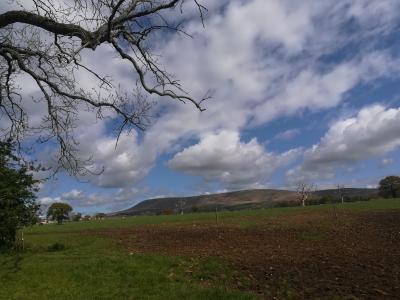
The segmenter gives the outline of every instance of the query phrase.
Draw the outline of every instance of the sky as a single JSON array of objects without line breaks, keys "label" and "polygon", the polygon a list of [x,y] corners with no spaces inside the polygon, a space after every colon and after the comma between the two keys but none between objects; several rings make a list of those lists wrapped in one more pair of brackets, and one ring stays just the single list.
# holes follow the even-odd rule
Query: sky
[{"label": "sky", "polygon": [[[154,40],[154,52],[160,55],[159,62],[180,80],[183,87],[196,99],[209,92],[213,97],[204,103],[205,111],[200,113],[193,105],[180,103],[166,98],[154,99],[156,115],[147,131],[124,132],[115,148],[116,136],[110,132],[108,122],[95,122],[89,112],[82,112],[75,134],[83,154],[92,155],[93,164],[104,169],[103,174],[75,179],[64,172],[43,183],[37,199],[45,205],[57,201],[69,202],[76,211],[85,213],[110,212],[130,207],[145,199],[157,197],[192,195],[256,188],[292,189],[299,181],[312,182],[320,188],[329,188],[339,184],[349,187],[375,187],[382,177],[400,173],[400,0],[337,0],[331,1],[307,0],[303,1],[281,0],[201,0],[208,9],[203,26],[195,7],[189,3],[184,6],[183,15],[168,12],[168,18],[182,19],[186,30],[193,38],[182,35],[157,36]],[[105,75],[109,75],[123,87],[130,90],[134,86],[135,76],[130,66],[118,58],[108,45],[103,45],[94,51],[86,50],[82,53],[83,61]],[[21,79],[25,96],[37,93],[37,88],[26,79]],[[40,104],[29,105],[33,121],[40,122]],[[82,86],[89,88],[93,79],[86,75],[77,78]],[[38,159],[46,160],[46,151],[51,151],[51,146],[42,146]]]}]

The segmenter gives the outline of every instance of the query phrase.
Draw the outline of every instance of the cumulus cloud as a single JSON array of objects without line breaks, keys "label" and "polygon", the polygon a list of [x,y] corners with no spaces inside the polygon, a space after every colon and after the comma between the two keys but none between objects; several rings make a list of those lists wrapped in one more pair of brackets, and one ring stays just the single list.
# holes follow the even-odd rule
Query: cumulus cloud
[{"label": "cumulus cloud", "polygon": [[103,172],[99,175],[91,177],[92,182],[101,187],[125,187],[136,183],[145,177],[150,169],[153,162],[151,157],[148,157],[146,153],[143,153],[143,148],[138,146],[137,135],[134,133],[129,134],[123,133],[120,137],[117,145],[117,139],[113,137],[104,137],[97,139],[92,146],[93,152],[93,161],[96,163],[90,166],[94,169],[97,170],[103,166],[104,168]]},{"label": "cumulus cloud", "polygon": [[[345,98],[346,93],[359,84],[368,82],[383,76],[396,76],[396,59],[391,53],[383,51],[371,51],[333,65],[325,66],[318,58],[334,47],[333,38],[320,39],[327,36],[332,37],[338,32],[332,32],[336,25],[354,16],[343,16],[342,11],[334,5],[338,20],[329,26],[331,31],[319,32],[321,27],[312,20],[323,19],[329,5],[312,5],[308,2],[293,6],[284,1],[254,1],[244,2],[230,1],[224,8],[223,13],[212,15],[207,21],[206,31],[198,22],[191,22],[186,30],[196,38],[192,41],[181,37],[172,38],[163,48],[164,64],[173,69],[182,82],[191,92],[200,96],[209,88],[213,91],[213,99],[206,104],[207,110],[201,114],[187,106],[173,105],[157,121],[144,137],[145,148],[151,149],[154,157],[175,147],[176,143],[190,138],[203,136],[205,132],[215,132],[222,129],[236,131],[264,124],[282,116],[291,116],[307,109],[312,111],[332,108],[341,103]],[[280,16],[280,20],[269,18],[257,18],[260,12]],[[267,19],[281,28],[279,36],[271,33],[274,29]],[[240,22],[246,19],[254,17],[254,22]],[[299,55],[298,51],[305,51],[307,55]],[[241,32],[240,37],[232,33]],[[319,49],[322,43],[325,49]]]},{"label": "cumulus cloud", "polygon": [[383,51],[374,51],[365,56],[341,63],[327,71],[322,71],[315,69],[303,69],[294,77],[280,83],[282,85],[277,94],[266,100],[261,102],[256,111],[254,111],[256,124],[263,124],[276,118],[283,115],[289,116],[306,110],[315,111],[331,108],[336,106],[344,101],[346,93],[359,84],[371,82],[377,78],[397,76],[399,70],[398,59],[393,58],[390,54]]},{"label": "cumulus cloud", "polygon": [[261,144],[254,138],[247,142],[242,142],[238,132],[232,131],[222,131],[216,134],[212,133],[203,135],[199,143],[189,147],[178,153],[168,162],[170,168],[184,172],[191,175],[200,176],[207,181],[217,181],[222,183],[229,188],[237,188],[262,186],[272,173],[284,165],[289,163],[299,153],[297,149],[281,154],[268,153]]},{"label": "cumulus cloud", "polygon": [[58,197],[43,197],[38,199],[38,201],[45,210],[48,207],[53,203],[58,202],[64,202],[69,203],[73,207],[97,207],[101,206],[106,209],[108,208],[115,209],[123,207],[127,205],[132,205],[136,203],[135,198],[143,193],[139,189],[133,188],[121,188],[112,193],[86,193],[82,191],[75,189],[65,193]]},{"label": "cumulus cloud", "polygon": [[84,198],[84,193],[82,191],[75,189],[74,189],[70,191],[62,194],[62,199],[69,200],[79,200]]},{"label": "cumulus cloud", "polygon": [[57,202],[61,202],[61,197],[41,197],[43,198],[39,198],[38,202],[43,206],[48,206],[52,204],[53,203]]},{"label": "cumulus cloud", "polygon": [[304,153],[304,163],[299,167],[289,171],[287,175],[291,178],[305,176],[311,178],[332,178],[335,174],[335,169],[341,166],[355,163],[361,160],[384,155],[394,150],[400,146],[400,108],[387,108],[378,104],[363,108],[353,117],[337,121],[331,126],[327,132],[318,143]]},{"label": "cumulus cloud", "polygon": [[[270,153],[255,139],[248,142],[240,140],[242,130],[252,129],[285,116],[292,116],[305,111],[318,111],[332,109],[347,100],[346,95],[358,85],[370,83],[378,78],[398,76],[400,65],[397,54],[375,46],[385,34],[390,34],[399,23],[400,2],[395,0],[342,1],[240,0],[203,0],[204,4],[209,8],[204,29],[195,6],[185,3],[185,15],[179,15],[186,23],[185,30],[195,38],[191,40],[181,35],[160,37],[152,47],[162,56],[158,60],[181,81],[183,87],[195,97],[200,98],[210,89],[214,98],[205,104],[207,111],[200,113],[191,106],[159,98],[154,125],[141,135],[134,132],[122,135],[116,148],[116,138],[110,131],[109,122],[96,122],[90,112],[81,111],[76,131],[82,157],[92,157],[91,169],[105,169],[100,176],[88,177],[94,187],[120,188],[122,193],[129,193],[131,188],[137,188],[163,153],[174,153],[190,140],[199,139],[198,143],[181,151],[168,163],[170,167],[188,174],[200,176],[208,181],[219,181],[229,188],[262,185],[279,168],[298,154],[299,150],[286,153]],[[312,149],[305,153],[302,174],[315,172],[315,177],[323,174],[326,178],[334,176],[334,166],[346,162],[352,162],[384,152],[381,148],[369,144],[359,134],[369,135],[370,129],[354,134],[366,148],[376,149],[364,154],[367,150],[352,144],[349,130],[356,125],[346,124],[338,125],[346,119],[333,125],[324,138]],[[115,57],[108,46],[101,46],[95,51],[82,52],[84,62],[104,76],[109,75],[124,89],[129,90],[134,86],[135,78],[125,63]],[[115,197],[102,196],[98,193],[86,194],[82,193],[59,196],[73,197],[81,203],[103,203],[125,199],[122,195]],[[40,124],[43,108],[40,104],[27,101],[33,124]],[[348,128],[342,138],[349,137],[341,142],[327,142],[340,126]],[[83,88],[93,88],[93,79],[78,72],[76,76]],[[22,80],[27,97],[36,92],[31,80]],[[275,139],[290,139],[297,135],[299,131],[291,130],[277,135]],[[339,150],[339,143],[349,144],[350,151]],[[49,151],[41,151],[43,160],[47,160]],[[173,21],[178,19],[172,13],[166,17]],[[359,123],[363,117],[358,115],[353,118]],[[361,45],[359,50],[348,45]],[[345,30],[350,24],[353,31]]]},{"label": "cumulus cloud", "polygon": [[[202,96],[207,89],[213,90],[213,99],[206,103],[207,111],[200,114],[190,107],[172,104],[147,133],[144,140],[148,147],[155,149],[155,157],[175,146],[177,141],[183,141],[188,138],[198,137],[205,132],[216,131],[223,129],[240,131],[244,128],[262,125],[283,116],[291,116],[305,110],[315,111],[335,107],[343,101],[347,92],[359,84],[368,82],[382,76],[396,76],[397,72],[395,60],[391,53],[383,51],[371,51],[327,66],[318,58],[336,47],[335,36],[340,30],[338,25],[355,16],[343,14],[345,6],[350,4],[345,1],[337,8],[332,3],[328,5],[305,2],[299,5],[284,1],[262,1],[255,0],[246,2],[232,1],[225,3],[223,10],[210,12],[205,31],[199,22],[193,21],[187,25],[187,31],[194,36],[194,40],[186,39],[178,36],[170,40],[166,45],[162,44],[163,63],[174,71],[185,87],[195,95]],[[331,22],[325,17],[329,7],[333,7],[338,19],[328,26],[320,26],[320,22],[327,23]],[[272,32],[276,26],[281,27],[279,36]],[[266,18],[264,14],[271,14],[271,18]],[[321,43],[326,48],[322,52]],[[253,22],[244,22],[250,18]],[[298,51],[306,53],[300,56]],[[370,12],[371,19],[374,12]]]},{"label": "cumulus cloud", "polygon": [[[88,181],[95,186],[107,188],[125,188],[129,186],[133,186],[139,182],[148,174],[154,163],[154,157],[151,152],[144,146],[140,145],[138,134],[135,130],[128,132],[124,130],[118,138],[111,133],[105,122],[93,122],[93,116],[88,112],[81,112],[82,119],[80,128],[75,140],[79,146],[78,156],[82,159],[82,164],[93,173],[86,174],[81,180]],[[47,147],[36,155],[45,166],[54,166],[58,153],[52,148]]]}]

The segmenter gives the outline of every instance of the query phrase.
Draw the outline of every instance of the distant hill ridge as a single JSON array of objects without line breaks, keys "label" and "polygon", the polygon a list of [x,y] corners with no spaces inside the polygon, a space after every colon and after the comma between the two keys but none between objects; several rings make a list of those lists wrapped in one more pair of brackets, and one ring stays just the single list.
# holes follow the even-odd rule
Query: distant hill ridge
[{"label": "distant hill ridge", "polygon": [[[185,197],[178,197],[158,198],[146,200],[128,209],[121,211],[109,214],[109,216],[152,215],[165,213],[180,212],[211,211],[217,208],[220,210],[233,210],[246,209],[265,208],[277,206],[294,206],[298,204],[297,194],[295,191],[272,189],[256,189],[252,190],[246,190],[214,194]],[[377,196],[378,189],[353,188],[344,188],[345,197],[356,198],[369,198]],[[318,201],[324,198],[338,198],[338,193],[337,189],[328,189],[324,190],[319,190],[313,193],[310,198],[311,201]]]}]

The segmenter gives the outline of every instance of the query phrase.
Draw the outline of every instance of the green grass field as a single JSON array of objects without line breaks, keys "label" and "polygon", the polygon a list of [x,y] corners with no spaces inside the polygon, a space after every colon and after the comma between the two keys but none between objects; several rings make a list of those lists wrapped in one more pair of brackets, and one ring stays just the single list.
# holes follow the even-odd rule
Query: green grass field
[{"label": "green grass field", "polygon": [[[222,261],[215,259],[202,260],[191,258],[154,255],[133,254],[118,246],[113,240],[90,233],[100,229],[127,228],[152,224],[171,226],[188,223],[215,222],[215,213],[201,213],[195,214],[149,217],[135,217],[107,219],[102,221],[79,222],[56,225],[35,226],[24,230],[26,249],[18,254],[0,254],[0,299],[136,299],[254,299],[257,295],[241,291],[230,289],[230,282],[239,275]],[[218,222],[243,226],[252,226],[267,219],[285,215],[290,219],[290,214],[302,211],[331,210],[334,205],[319,205],[305,208],[279,208],[219,213]],[[374,200],[367,202],[358,202],[335,206],[337,210],[355,211],[400,209],[400,200]],[[65,250],[48,252],[48,246],[58,242],[65,245]],[[320,238],[316,235],[303,237],[311,240]],[[186,271],[189,267],[194,273],[188,277]]]}]

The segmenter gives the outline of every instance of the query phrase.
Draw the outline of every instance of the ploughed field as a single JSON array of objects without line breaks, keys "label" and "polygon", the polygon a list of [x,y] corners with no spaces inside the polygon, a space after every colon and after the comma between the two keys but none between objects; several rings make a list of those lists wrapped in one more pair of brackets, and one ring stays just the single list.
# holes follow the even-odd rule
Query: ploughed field
[{"label": "ploughed field", "polygon": [[[0,255],[0,299],[274,299],[400,299],[400,200],[374,200],[340,205],[322,205],[303,208],[282,208],[236,212],[191,214],[171,216],[118,218],[106,220],[35,227],[24,231],[28,249],[18,254]],[[56,242],[64,244],[66,249],[58,251],[48,251],[47,247]]]}]

